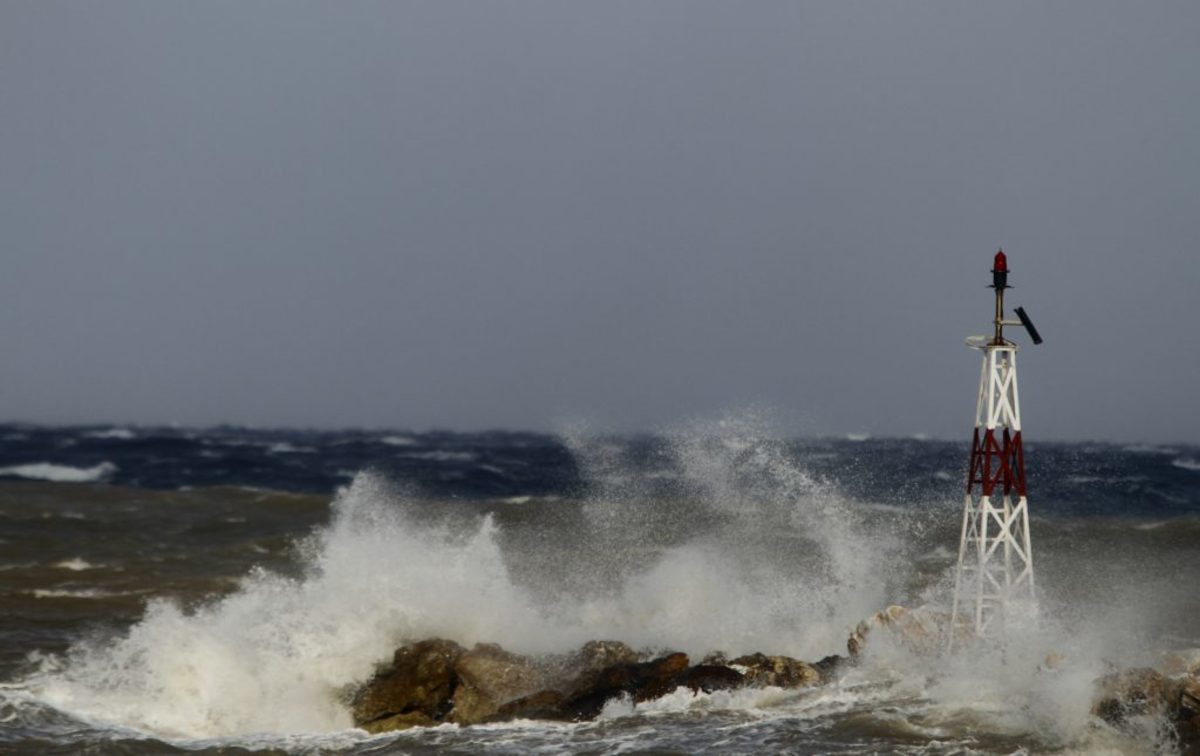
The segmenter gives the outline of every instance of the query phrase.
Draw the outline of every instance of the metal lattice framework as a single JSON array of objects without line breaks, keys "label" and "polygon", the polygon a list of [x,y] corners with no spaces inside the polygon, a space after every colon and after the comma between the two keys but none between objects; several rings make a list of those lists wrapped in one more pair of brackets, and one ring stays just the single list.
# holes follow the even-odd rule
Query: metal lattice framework
[{"label": "metal lattice framework", "polygon": [[949,644],[951,650],[956,638],[968,633],[984,638],[994,634],[1008,611],[1019,603],[1034,606],[1034,572],[1029,528],[1016,365],[1016,346],[1000,337],[998,324],[996,341],[979,347],[983,353],[975,426],[963,513]]}]

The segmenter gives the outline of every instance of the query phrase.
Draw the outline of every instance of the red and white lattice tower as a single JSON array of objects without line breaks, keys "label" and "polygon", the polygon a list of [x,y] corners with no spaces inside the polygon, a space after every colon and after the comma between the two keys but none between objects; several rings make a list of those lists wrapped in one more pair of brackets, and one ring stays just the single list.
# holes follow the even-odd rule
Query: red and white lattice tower
[{"label": "red and white lattice tower", "polygon": [[995,291],[994,337],[971,337],[966,343],[982,352],[982,366],[963,515],[948,647],[964,636],[988,637],[998,635],[1009,613],[1017,609],[1030,612],[1035,606],[1034,568],[1030,536],[1016,362],[1017,346],[1003,337],[1004,325],[1024,325],[1036,345],[1042,341],[1023,309],[1017,308],[1018,321],[1004,321],[1003,300],[1008,274],[1006,256],[1001,250],[994,258],[992,287]]}]

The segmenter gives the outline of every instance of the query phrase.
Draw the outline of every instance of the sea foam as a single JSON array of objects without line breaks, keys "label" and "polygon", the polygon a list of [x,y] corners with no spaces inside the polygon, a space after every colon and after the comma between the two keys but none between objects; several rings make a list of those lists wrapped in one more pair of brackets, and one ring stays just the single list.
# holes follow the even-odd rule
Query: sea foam
[{"label": "sea foam", "polygon": [[56,482],[95,482],[108,478],[118,470],[117,466],[110,462],[104,462],[89,468],[81,468],[44,462],[18,465],[0,468],[0,476],[10,476],[28,479],[41,480]]}]

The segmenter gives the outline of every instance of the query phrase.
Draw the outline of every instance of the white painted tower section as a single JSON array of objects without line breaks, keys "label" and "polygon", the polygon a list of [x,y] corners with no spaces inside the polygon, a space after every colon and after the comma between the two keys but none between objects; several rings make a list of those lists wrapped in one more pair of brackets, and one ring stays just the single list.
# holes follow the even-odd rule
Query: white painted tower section
[{"label": "white painted tower section", "polygon": [[1024,325],[1036,344],[1042,341],[1023,310],[1017,307],[1018,323],[1003,320],[1003,293],[1007,286],[1007,264],[1003,252],[998,252],[993,270],[996,307],[994,338],[974,337],[967,344],[983,352],[973,440],[963,511],[948,648],[968,638],[999,637],[1007,621],[1017,615],[1030,615],[1037,611],[1032,549],[1030,536],[1017,375],[1017,346],[1003,337],[1003,325]]},{"label": "white painted tower section", "polygon": [[[1026,496],[1014,486],[1005,493],[1002,470],[986,470],[987,474],[1000,476],[990,494],[984,494],[985,487],[968,480],[970,488],[965,496],[952,615],[951,647],[963,628],[980,637],[991,636],[1011,604],[1022,603],[1026,611],[1034,603],[1034,575]],[[978,439],[1004,437],[1009,430],[1009,448],[1021,428],[1015,345],[993,346],[984,346],[975,426]]]}]

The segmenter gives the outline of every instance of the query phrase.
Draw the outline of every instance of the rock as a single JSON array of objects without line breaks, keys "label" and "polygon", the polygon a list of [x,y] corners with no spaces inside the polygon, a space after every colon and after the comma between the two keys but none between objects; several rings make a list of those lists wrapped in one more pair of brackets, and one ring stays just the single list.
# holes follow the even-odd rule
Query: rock
[{"label": "rock", "polygon": [[361,728],[372,734],[378,734],[386,732],[403,730],[415,727],[426,727],[438,724],[435,720],[418,711],[388,716],[362,724]]},{"label": "rock", "polygon": [[1188,715],[1200,715],[1200,673],[1193,673],[1183,681],[1180,691],[1180,700],[1179,704],[1182,712]]},{"label": "rock", "polygon": [[1192,674],[1171,678],[1152,668],[1136,668],[1111,673],[1097,681],[1097,693],[1093,701],[1092,714],[1117,727],[1125,725],[1130,717],[1141,716],[1160,717],[1172,725],[1177,737],[1177,744],[1181,753],[1200,756],[1200,675]]},{"label": "rock", "polygon": [[1180,689],[1179,705],[1177,713],[1176,726],[1181,751],[1186,754],[1200,754],[1200,673],[1191,673],[1181,682]]},{"label": "rock", "polygon": [[489,721],[506,721],[514,719],[558,720],[568,718],[563,711],[564,694],[556,690],[544,690],[509,702],[501,706]]},{"label": "rock", "polygon": [[[893,605],[858,624],[848,640],[847,647],[851,656],[856,657],[864,651],[868,637],[875,631],[884,630],[897,642],[912,652],[924,655],[938,654],[941,650],[951,623],[950,613],[924,606],[912,610]],[[968,642],[971,637],[970,630],[959,628],[955,644]]]},{"label": "rock", "polygon": [[630,695],[636,703],[659,697],[675,689],[674,679],[689,667],[688,655],[681,653],[675,653],[649,662],[614,665],[599,672],[586,685],[573,689],[562,709],[567,717],[574,720],[591,719],[598,715],[606,702],[623,695]]},{"label": "rock", "polygon": [[638,662],[641,656],[625,643],[617,641],[588,641],[577,654],[579,671],[598,671],[619,664],[628,664]]},{"label": "rock", "polygon": [[1178,650],[1165,653],[1160,656],[1157,669],[1167,676],[1200,674],[1200,649],[1192,648],[1190,649]]},{"label": "rock", "polygon": [[730,664],[734,666],[743,668],[746,681],[752,685],[787,688],[806,687],[819,684],[821,680],[821,673],[810,664],[785,656],[767,656],[760,653],[735,658]]},{"label": "rock", "polygon": [[352,700],[351,709],[355,724],[360,727],[398,715],[418,713],[432,720],[440,720],[449,711],[456,681],[454,665],[465,649],[452,641],[433,639],[402,647],[395,652],[391,666],[379,672],[358,691]]},{"label": "rock", "polygon": [[1122,725],[1128,717],[1148,715],[1159,716],[1174,714],[1178,707],[1182,690],[1179,684],[1174,685],[1158,671],[1151,668],[1135,668],[1108,674],[1098,681],[1098,693],[1093,700],[1092,713],[1113,725]]},{"label": "rock", "polygon": [[453,708],[446,719],[464,725],[481,722],[496,714],[502,705],[538,690],[543,686],[544,678],[528,658],[510,653],[495,644],[478,644],[472,650],[461,655],[453,667],[459,681],[452,698]]},{"label": "rock", "polygon": [[712,651],[701,660],[701,665],[713,665],[728,666],[728,657],[726,653],[722,651]]},{"label": "rock", "polygon": [[673,653],[648,661],[638,661],[640,655],[622,642],[593,640],[573,654],[534,659],[514,654],[494,644],[478,644],[469,651],[450,641],[433,639],[400,647],[391,662],[358,690],[351,702],[355,725],[374,733],[452,722],[464,726],[478,723],[506,721],[518,718],[546,720],[583,720],[595,718],[609,701],[624,696],[636,703],[646,702],[685,687],[695,693],[737,689],[748,684],[794,688],[810,686],[833,678],[849,660],[833,655],[813,665],[789,657],[752,654],[727,663],[723,654],[713,655],[693,668],[686,653]]},{"label": "rock", "polygon": [[701,664],[687,669],[673,679],[674,687],[687,687],[695,693],[701,692],[710,693],[721,690],[728,690],[743,687],[746,683],[745,675],[727,666],[721,665]]},{"label": "rock", "polygon": [[812,664],[820,676],[820,683],[825,684],[831,682],[839,677],[853,661],[838,655],[829,655]]},{"label": "rock", "polygon": [[1048,671],[1060,669],[1066,662],[1066,658],[1064,654],[1057,652],[1052,652],[1046,655],[1042,663],[1038,668],[1039,671]]},{"label": "rock", "polygon": [[1180,751],[1183,756],[1200,756],[1200,715],[1195,715],[1187,719],[1180,721],[1176,725]]},{"label": "rock", "polygon": [[647,663],[628,665],[640,672],[634,678],[633,698],[636,703],[654,699],[673,691],[678,685],[674,683],[675,678],[689,668],[689,659],[686,654],[677,652]]},{"label": "rock", "polygon": [[568,691],[588,685],[601,670],[619,664],[635,663],[641,659],[641,655],[624,643],[617,641],[590,641],[576,651],[569,654],[543,657],[537,661],[539,668],[545,676],[547,688]]}]

